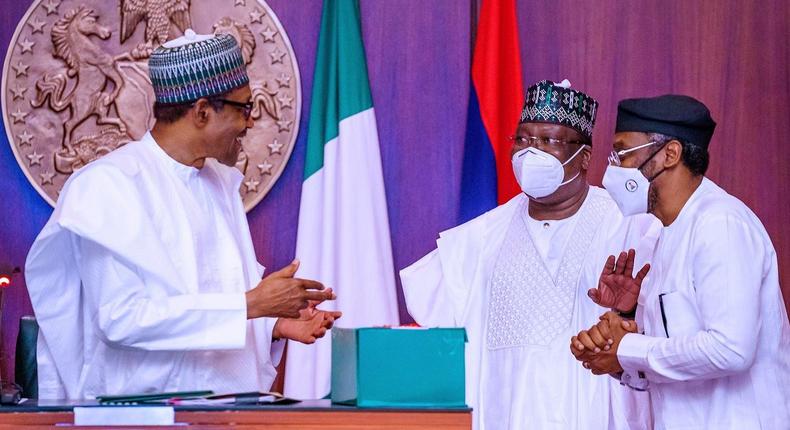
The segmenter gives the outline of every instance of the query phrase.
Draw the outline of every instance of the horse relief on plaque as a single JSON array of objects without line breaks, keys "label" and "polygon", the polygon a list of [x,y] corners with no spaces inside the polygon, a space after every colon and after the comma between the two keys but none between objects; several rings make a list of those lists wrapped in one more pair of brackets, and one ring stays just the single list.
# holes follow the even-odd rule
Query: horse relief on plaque
[{"label": "horse relief on plaque", "polygon": [[290,41],[277,17],[263,0],[121,0],[116,2],[100,0],[34,0],[15,31],[5,59],[2,82],[2,111],[9,142],[20,166],[37,191],[53,206],[64,183],[72,173],[88,163],[131,141],[138,140],[154,124],[153,111],[154,96],[148,75],[147,61],[152,51],[165,42],[180,36],[190,27],[200,34],[225,33],[233,35],[241,47],[247,65],[254,105],[252,115],[255,125],[247,132],[236,166],[244,175],[240,192],[248,212],[264,197],[283,171],[292,151],[298,130],[301,106],[301,87],[298,67]]}]

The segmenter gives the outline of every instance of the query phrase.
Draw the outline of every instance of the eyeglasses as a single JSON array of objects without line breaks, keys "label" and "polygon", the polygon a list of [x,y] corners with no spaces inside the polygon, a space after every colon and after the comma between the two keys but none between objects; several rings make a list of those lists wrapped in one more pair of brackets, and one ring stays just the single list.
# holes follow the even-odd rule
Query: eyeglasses
[{"label": "eyeglasses", "polygon": [[658,141],[651,141],[644,144],[631,148],[617,151],[618,150],[613,150],[608,157],[608,161],[610,165],[617,166],[619,167],[621,164],[623,156],[634,151],[659,143]]},{"label": "eyeglasses", "polygon": [[222,98],[211,99],[240,109],[241,109],[243,115],[245,120],[250,118],[254,106],[253,102],[245,102],[247,103],[235,101]]},{"label": "eyeglasses", "polygon": [[578,140],[570,140],[545,137],[512,135],[508,137],[508,140],[512,141],[517,145],[527,147],[536,147],[539,143],[549,147],[570,144],[584,144],[585,142]]}]

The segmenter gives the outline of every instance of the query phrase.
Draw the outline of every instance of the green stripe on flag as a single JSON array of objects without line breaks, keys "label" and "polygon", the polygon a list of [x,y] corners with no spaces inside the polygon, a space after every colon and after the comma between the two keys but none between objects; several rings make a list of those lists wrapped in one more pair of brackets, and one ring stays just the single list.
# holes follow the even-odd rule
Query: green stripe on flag
[{"label": "green stripe on flag", "polygon": [[338,136],[339,121],[373,107],[371,97],[360,24],[359,0],[326,0],[324,4],[313,86],[305,165],[304,179],[308,178],[323,167],[324,157],[324,145]]}]

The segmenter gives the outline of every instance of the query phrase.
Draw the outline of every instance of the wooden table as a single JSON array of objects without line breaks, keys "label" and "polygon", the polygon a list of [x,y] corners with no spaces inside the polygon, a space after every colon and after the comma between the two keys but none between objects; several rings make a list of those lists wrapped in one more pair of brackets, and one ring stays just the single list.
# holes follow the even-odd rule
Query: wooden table
[{"label": "wooden table", "polygon": [[[361,408],[334,405],[328,400],[303,401],[294,405],[212,406],[175,406],[176,426],[137,427],[129,426],[117,427],[122,429],[143,428],[170,429],[213,429],[230,428],[236,430],[264,429],[269,430],[293,430],[297,429],[336,430],[389,429],[393,430],[432,429],[440,430],[471,429],[471,410],[467,408],[447,409]],[[64,428],[90,429],[99,427],[74,427],[73,406],[93,406],[96,402],[41,402],[25,403],[17,406],[0,406],[0,430],[18,429],[22,430]]]}]

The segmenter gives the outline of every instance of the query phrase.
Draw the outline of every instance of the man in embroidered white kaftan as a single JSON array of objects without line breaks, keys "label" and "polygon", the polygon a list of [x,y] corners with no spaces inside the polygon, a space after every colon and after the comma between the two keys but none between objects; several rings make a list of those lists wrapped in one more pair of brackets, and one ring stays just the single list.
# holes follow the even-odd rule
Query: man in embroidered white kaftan
[{"label": "man in embroidered white kaftan", "polygon": [[156,125],[139,141],[131,142],[72,174],[61,192],[54,213],[32,246],[26,264],[27,287],[40,328],[38,347],[38,377],[40,398],[90,399],[98,395],[210,389],[217,392],[269,391],[284,342],[272,342],[283,337],[309,343],[324,335],[341,313],[318,311],[314,305],[335,296],[318,282],[293,278],[298,261],[261,279],[264,269],[256,260],[246,216],[238,191],[242,175],[234,167],[246,130],[252,126],[249,82],[238,44],[231,35],[202,36],[188,30],[185,35],[158,48],[148,62],[156,99]]},{"label": "man in embroidered white kaftan", "polygon": [[704,176],[709,162],[708,147],[716,124],[705,104],[688,96],[666,95],[658,97],[622,100],[619,105],[614,148],[603,182],[624,214],[652,213],[663,223],[651,264],[634,277],[628,268],[611,266],[602,275],[596,295],[631,297],[631,303],[621,307],[636,306],[635,320],[625,320],[614,313],[607,313],[597,325],[571,338],[571,352],[595,374],[612,374],[630,386],[649,391],[655,428],[692,430],[715,429],[790,429],[790,326],[779,283],[777,257],[766,230],[753,212],[745,204]]},{"label": "man in embroidered white kaftan", "polygon": [[624,220],[613,201],[604,190],[588,184],[586,175],[591,161],[591,137],[598,102],[581,92],[569,88],[567,81],[560,85],[543,80],[529,88],[512,149],[514,172],[523,192],[501,206],[465,224],[441,233],[436,249],[400,273],[409,312],[422,326],[461,326],[467,329],[467,403],[474,408],[474,424],[476,429],[583,429],[636,428],[647,419],[631,414],[639,396],[620,398],[629,392],[617,383],[587,375],[567,353],[567,338],[592,322],[604,311],[585,294],[596,282],[607,256],[616,250],[640,247],[642,237],[652,247],[650,232],[655,230],[654,218],[646,217]]}]

